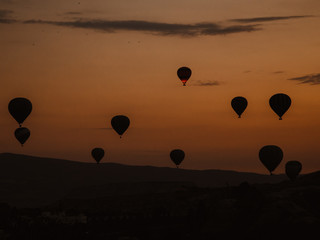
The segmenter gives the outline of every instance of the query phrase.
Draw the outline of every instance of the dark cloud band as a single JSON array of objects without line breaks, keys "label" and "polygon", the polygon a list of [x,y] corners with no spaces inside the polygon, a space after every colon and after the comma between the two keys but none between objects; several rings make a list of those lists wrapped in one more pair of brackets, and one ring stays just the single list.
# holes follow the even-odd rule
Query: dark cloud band
[{"label": "dark cloud band", "polygon": [[294,81],[298,81],[302,84],[308,84],[315,85],[320,84],[320,73],[316,74],[312,74],[299,77],[287,79],[290,80]]},{"label": "dark cloud band", "polygon": [[6,10],[0,9],[0,23],[4,23],[7,24],[16,22],[16,20],[10,18],[10,15],[14,12],[10,10]]},{"label": "dark cloud band", "polygon": [[[121,31],[134,31],[166,36],[182,36],[186,37],[203,36],[223,35],[246,32],[250,32],[262,30],[261,24],[257,24],[257,22],[275,21],[279,20],[312,17],[305,15],[303,16],[293,16],[271,17],[262,17],[254,18],[236,19],[230,20],[239,24],[225,25],[214,23],[209,23],[182,24],[170,23],[154,22],[139,20],[123,20],[117,21],[93,19],[91,20],[79,19],[72,21],[57,21],[35,20],[31,20],[23,21],[24,24],[48,24],[52,25],[76,28],[91,29],[111,33]],[[17,21],[7,17],[13,12],[6,10],[0,10],[0,23],[12,23]],[[80,15],[82,12],[67,12],[66,15]]]},{"label": "dark cloud band", "polygon": [[230,21],[241,23],[248,23],[265,22],[276,21],[283,20],[296,19],[301,18],[314,17],[311,15],[302,15],[298,16],[283,16],[265,17],[249,18],[237,19],[233,19]]},{"label": "dark cloud band", "polygon": [[170,35],[189,36],[212,35],[222,35],[243,32],[250,32],[260,30],[259,25],[239,25],[229,26],[225,27],[221,25],[213,23],[180,24],[175,24],[156,22],[141,21],[133,20],[117,21],[95,20],[88,20],[66,21],[50,21],[34,20],[30,20],[23,23],[30,24],[50,24],[52,25],[69,27],[91,29],[98,30],[106,32],[129,31],[134,31],[150,33],[160,35]]}]

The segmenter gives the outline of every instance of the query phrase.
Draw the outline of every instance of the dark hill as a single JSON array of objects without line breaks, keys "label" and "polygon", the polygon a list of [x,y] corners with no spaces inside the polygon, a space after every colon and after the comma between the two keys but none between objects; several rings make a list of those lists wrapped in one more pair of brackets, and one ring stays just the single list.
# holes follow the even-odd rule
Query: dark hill
[{"label": "dark hill", "polygon": [[[101,189],[100,186],[107,185],[111,193],[124,190],[124,195],[128,190],[131,193],[137,192],[150,191],[154,186],[158,189],[163,189],[177,188],[177,183],[184,185],[203,187],[222,187],[227,185],[232,186],[238,185],[242,182],[255,183],[273,183],[280,182],[287,177],[280,175],[271,176],[252,173],[245,173],[232,171],[216,170],[188,170],[162,167],[140,166],[131,166],[112,163],[101,163],[98,165],[94,163],[85,163],[58,159],[44,158],[22,155],[4,153],[0,155],[0,202],[6,202],[13,205],[20,206],[35,206],[52,203],[71,193],[78,195],[88,195],[94,196]],[[117,191],[117,186],[120,182],[119,189]]]}]

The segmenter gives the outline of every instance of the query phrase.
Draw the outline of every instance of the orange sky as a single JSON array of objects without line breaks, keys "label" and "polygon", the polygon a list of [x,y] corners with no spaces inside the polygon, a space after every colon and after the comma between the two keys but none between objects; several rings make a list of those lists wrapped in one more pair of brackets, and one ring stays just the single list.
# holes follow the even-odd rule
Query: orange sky
[{"label": "orange sky", "polygon": [[[103,147],[106,152],[106,161],[137,165],[172,166],[168,153],[174,148],[182,148],[187,155],[181,167],[189,169],[224,169],[268,173],[258,159],[258,151],[262,146],[271,144],[278,145],[284,152],[284,160],[274,173],[283,173],[285,161],[298,160],[303,164],[303,172],[319,170],[320,102],[320,78],[319,74],[320,46],[319,18],[320,2],[316,0],[270,0],[266,1],[242,0],[197,0],[171,1],[167,0],[111,1],[96,0],[80,1],[0,0],[0,71],[1,75],[0,100],[0,152],[10,152],[83,161],[92,161],[90,154],[92,147]],[[31,137],[22,149],[12,134],[18,125],[9,114],[6,106],[13,97],[26,97],[33,102],[33,111],[23,125],[31,129]],[[279,121],[268,105],[269,97],[278,92],[288,93],[293,102],[283,121]],[[131,125],[121,141],[110,127],[110,119],[117,114],[127,115],[131,121]],[[246,97],[249,103],[242,119],[238,119],[230,105],[231,98],[240,95]],[[186,87],[182,87],[175,73],[180,66],[188,66],[194,71]],[[84,28],[81,24],[103,21],[103,29],[94,25]],[[203,27],[204,23],[216,24],[217,29]],[[287,80],[303,76],[307,82]],[[117,28],[105,29],[111,22],[116,22]],[[131,20],[139,21],[135,26],[126,22]],[[232,33],[234,26],[244,29]],[[202,33],[203,29],[215,34]],[[191,33],[186,28],[196,32]]]}]

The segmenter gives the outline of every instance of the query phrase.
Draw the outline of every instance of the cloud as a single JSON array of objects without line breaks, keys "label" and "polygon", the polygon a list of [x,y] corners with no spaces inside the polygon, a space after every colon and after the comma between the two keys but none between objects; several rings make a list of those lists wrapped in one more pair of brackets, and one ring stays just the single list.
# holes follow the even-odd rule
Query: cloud
[{"label": "cloud", "polygon": [[208,35],[223,35],[235,33],[246,32],[250,32],[260,30],[259,25],[242,25],[224,26],[214,23],[206,23],[184,24],[165,23],[133,20],[114,21],[102,20],[86,20],[64,21],[51,21],[33,20],[29,20],[24,22],[26,24],[50,24],[52,25],[69,27],[91,29],[98,30],[111,33],[119,31],[134,31],[143,32],[166,36],[171,35],[176,35],[189,37],[193,36]]},{"label": "cloud", "polygon": [[7,24],[12,23],[17,21],[15,20],[10,18],[10,15],[14,12],[10,10],[8,10],[0,9],[0,23],[4,23]]},{"label": "cloud", "polygon": [[283,71],[277,71],[273,72],[273,74],[281,74],[286,72]]},{"label": "cloud", "polygon": [[315,85],[320,84],[320,73],[316,74],[314,74],[306,75],[301,77],[291,78],[287,80],[291,80],[294,81],[299,81],[301,85],[302,84],[306,84]]},{"label": "cloud", "polygon": [[0,23],[4,24],[8,24],[16,22],[16,20],[10,19],[0,18]]},{"label": "cloud", "polygon": [[218,81],[203,81],[199,80],[197,81],[196,81],[191,85],[196,86],[218,86],[222,84]]},{"label": "cloud", "polygon": [[[262,25],[256,23],[258,22],[273,21],[287,19],[311,17],[312,16],[303,15],[299,16],[266,17],[253,18],[237,19],[230,20],[239,24],[230,25],[230,22],[226,25],[219,23],[204,22],[200,23],[186,24],[155,22],[140,20],[114,20],[88,19],[83,19],[79,18],[72,21],[61,21],[31,20],[23,21],[24,24],[46,24],[65,27],[97,30],[102,32],[113,33],[120,31],[133,31],[165,36],[180,36],[185,37],[206,36],[223,35],[246,32],[252,32],[262,30]],[[68,15],[79,16],[83,14],[82,12],[74,11],[70,11],[63,14]],[[3,16],[9,13],[7,12],[3,12]]]},{"label": "cloud", "polygon": [[237,19],[233,19],[230,21],[241,23],[248,23],[265,22],[276,21],[283,20],[296,19],[301,18],[314,17],[311,15],[302,15],[298,16],[281,16],[265,17],[247,18]]}]

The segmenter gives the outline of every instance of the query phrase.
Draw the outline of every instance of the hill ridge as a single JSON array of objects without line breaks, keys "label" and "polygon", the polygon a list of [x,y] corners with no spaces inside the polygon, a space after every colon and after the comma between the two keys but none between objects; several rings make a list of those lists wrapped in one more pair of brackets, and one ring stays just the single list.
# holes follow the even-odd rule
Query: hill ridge
[{"label": "hill ridge", "polygon": [[[186,171],[208,172],[214,171],[219,172],[226,172],[250,174],[260,175],[265,176],[269,176],[269,174],[264,174],[252,172],[242,171],[223,169],[195,169],[179,168],[163,166],[142,165],[135,165],[125,164],[113,162],[100,162],[99,165],[115,165],[129,167],[134,167],[151,168],[168,169]],[[73,160],[66,159],[62,159],[50,157],[45,157],[30,155],[24,154],[20,154],[4,152],[0,154],[0,162],[2,158],[3,157],[23,157],[30,158],[36,160],[52,160],[71,163],[88,164],[93,165],[97,165],[97,163],[93,161],[91,162],[85,162]],[[278,176],[284,174],[274,174],[274,175]]]},{"label": "hill ridge", "polygon": [[[14,205],[32,206],[39,204],[47,204],[62,198],[67,195],[75,189],[81,189],[90,188],[90,186],[100,186],[112,183],[129,182],[127,183],[164,182],[189,182],[198,187],[215,187],[236,186],[243,182],[254,183],[277,183],[287,179],[285,175],[276,175],[272,176],[255,173],[247,173],[228,170],[196,170],[149,166],[134,166],[115,163],[105,163],[97,164],[50,158],[36,157],[22,154],[2,153],[0,156],[0,202],[7,202]],[[132,192],[136,191],[133,188]]]}]

